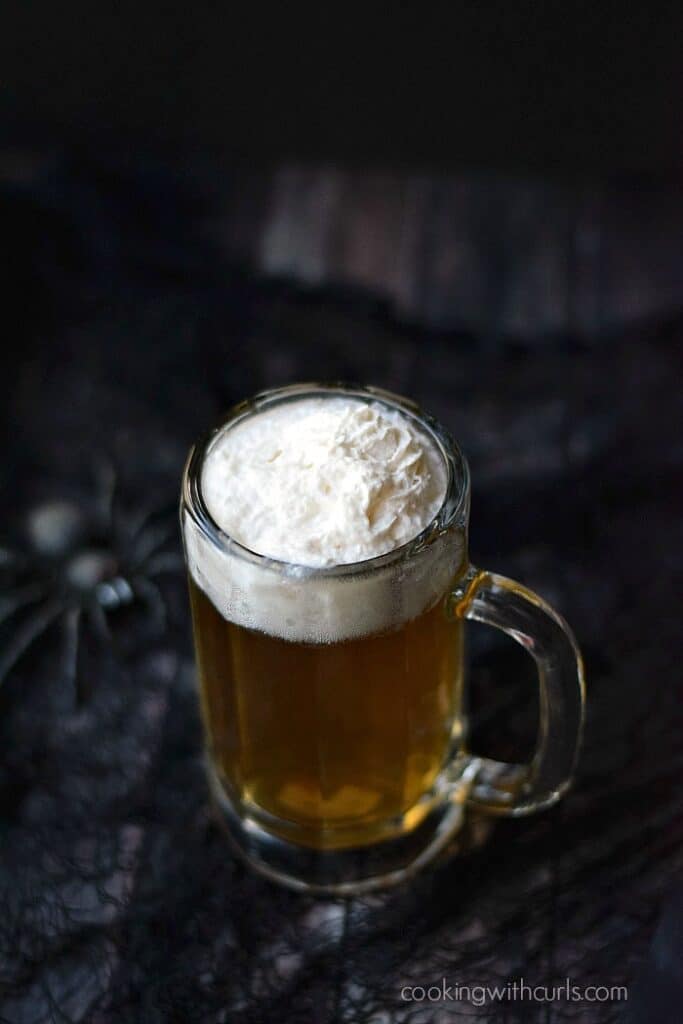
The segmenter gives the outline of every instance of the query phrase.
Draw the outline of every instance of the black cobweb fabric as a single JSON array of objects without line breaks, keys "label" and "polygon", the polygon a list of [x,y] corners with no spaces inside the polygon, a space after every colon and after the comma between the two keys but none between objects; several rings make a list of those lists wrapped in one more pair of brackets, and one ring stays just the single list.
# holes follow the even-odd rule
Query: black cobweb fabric
[{"label": "black cobweb fabric", "polygon": [[[222,264],[203,231],[208,200],[171,189],[160,200],[176,219],[123,217],[121,195],[150,193],[144,174],[120,186],[103,174],[62,165],[59,178],[27,183],[8,245],[16,244],[11,310],[20,340],[2,384],[9,455],[4,482],[1,657],[10,652],[0,692],[0,1020],[14,1024],[46,1022],[415,1022],[443,1020],[596,1022],[627,1019],[624,1004],[439,1002],[438,1007],[401,998],[403,986],[501,984],[522,977],[530,984],[627,985],[637,994],[653,934],[683,865],[681,642],[674,596],[681,580],[681,519],[673,485],[681,463],[677,357],[682,325],[651,326],[587,351],[559,345],[528,353],[408,330],[381,309],[354,296],[311,296]],[[584,750],[574,790],[562,805],[541,816],[480,827],[469,849],[397,890],[360,899],[322,900],[286,892],[257,877],[235,859],[210,811],[201,758],[201,737],[175,506],[182,463],[190,443],[234,400],[287,379],[356,378],[413,395],[457,434],[470,459],[473,476],[471,554],[477,563],[523,579],[558,607],[574,627],[585,654],[589,704]],[[472,747],[495,756],[515,758],[531,749],[536,714],[532,665],[503,638],[479,628],[470,638]],[[37,512],[58,504],[77,510],[78,528],[51,555],[29,530]],[[130,535],[152,529],[168,564],[162,572],[131,561]],[[73,625],[72,562],[85,552],[98,555],[96,579],[79,593],[81,619]],[[114,578],[124,581],[97,624],[90,612],[106,592],[92,589]],[[99,516],[103,467],[115,483],[113,515]],[[44,587],[39,602],[10,611],[19,588]],[[372,344],[342,346],[359,329]],[[27,235],[51,239],[48,247],[28,246]],[[28,643],[19,653],[11,646],[22,629]],[[55,611],[43,632],[34,616]]]}]

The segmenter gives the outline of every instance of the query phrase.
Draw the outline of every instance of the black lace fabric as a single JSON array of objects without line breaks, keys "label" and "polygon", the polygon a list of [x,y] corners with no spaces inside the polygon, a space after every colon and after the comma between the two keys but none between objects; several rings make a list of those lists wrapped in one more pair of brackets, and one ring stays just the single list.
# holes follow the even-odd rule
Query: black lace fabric
[{"label": "black lace fabric", "polygon": [[[415,1024],[434,1021],[618,1022],[652,1003],[651,984],[674,994],[655,1019],[665,1021],[681,991],[665,962],[675,944],[677,889],[683,863],[683,707],[680,675],[681,517],[674,486],[682,460],[678,319],[623,328],[598,344],[509,345],[409,328],[367,297],[269,282],[224,259],[204,227],[215,211],[205,191],[182,188],[158,170],[122,178],[101,165],[73,166],[52,156],[24,181],[5,186],[1,198],[13,212],[6,275],[18,341],[2,383],[6,447],[0,613],[0,1020],[9,1024],[248,1022]],[[258,389],[298,378],[354,378],[412,395],[454,430],[469,458],[474,478],[470,549],[474,562],[522,579],[558,607],[574,627],[585,656],[589,694],[585,742],[574,789],[562,804],[539,817],[491,822],[473,817],[454,852],[406,886],[368,897],[330,901],[292,893],[261,879],[235,858],[211,810],[202,765],[201,737],[175,501],[188,445],[232,402]],[[536,715],[533,665],[509,641],[480,627],[472,629],[470,656],[472,747],[492,756],[522,759],[532,749]],[[517,979],[534,986],[628,986],[629,1000],[406,999],[406,986],[503,986]]]}]

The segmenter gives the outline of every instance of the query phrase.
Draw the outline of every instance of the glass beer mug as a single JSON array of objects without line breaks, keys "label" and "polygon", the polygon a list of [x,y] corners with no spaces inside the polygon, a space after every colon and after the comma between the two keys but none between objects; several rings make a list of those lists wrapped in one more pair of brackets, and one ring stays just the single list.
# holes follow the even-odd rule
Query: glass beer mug
[{"label": "glass beer mug", "polygon": [[[467,555],[470,483],[467,462],[446,430],[411,402],[373,387],[294,385],[265,393],[240,404],[189,456],[182,485],[181,520],[187,562],[209,780],[215,803],[237,850],[257,870],[294,888],[342,894],[363,891],[403,880],[436,856],[461,829],[470,808],[497,815],[523,815],[552,806],[570,785],[582,731],[584,688],[581,656],[569,627],[542,599],[517,582],[471,566]],[[202,491],[202,468],[217,439],[249,417],[265,415],[285,402],[344,396],[399,412],[439,451],[447,478],[445,496],[437,515],[417,537],[390,552],[359,562],[318,568],[293,564],[255,553],[221,530],[210,516]],[[536,662],[540,692],[540,718],[535,755],[529,765],[507,764],[480,757],[468,749],[463,649],[465,625],[468,618],[499,628],[523,645]]]}]

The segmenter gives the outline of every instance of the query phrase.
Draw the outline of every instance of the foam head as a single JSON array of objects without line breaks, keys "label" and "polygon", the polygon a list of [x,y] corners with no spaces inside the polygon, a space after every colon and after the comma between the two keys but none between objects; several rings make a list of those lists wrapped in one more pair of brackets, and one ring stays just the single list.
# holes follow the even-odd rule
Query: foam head
[{"label": "foam head", "polygon": [[189,570],[194,580],[228,621],[290,640],[314,643],[336,642],[395,628],[430,607],[444,594],[464,559],[464,529],[441,529],[405,557],[398,557],[435,519],[444,502],[449,482],[448,465],[438,441],[418,419],[391,405],[333,391],[271,405],[225,425],[210,442],[199,471],[200,492],[209,516],[222,535],[220,547],[185,508],[184,533]]}]

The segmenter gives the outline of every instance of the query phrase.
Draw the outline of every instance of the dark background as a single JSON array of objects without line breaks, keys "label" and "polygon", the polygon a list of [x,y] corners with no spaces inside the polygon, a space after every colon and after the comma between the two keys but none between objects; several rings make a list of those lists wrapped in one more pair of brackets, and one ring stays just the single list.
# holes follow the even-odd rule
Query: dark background
[{"label": "dark background", "polygon": [[20,134],[39,126],[57,140],[75,144],[115,136],[129,145],[197,146],[244,157],[350,159],[412,166],[541,171],[555,176],[597,171],[678,172],[681,159],[681,5],[671,2],[627,6],[617,3],[522,3],[463,3],[355,13],[338,5],[313,6],[305,13],[263,5],[182,4],[177,5],[26,2],[5,11],[0,53],[3,71],[2,112],[6,123]]},{"label": "dark background", "polygon": [[[683,257],[680,106],[680,7],[667,3],[628,10],[617,4],[457,4],[442,12],[415,8],[356,18],[327,6],[295,22],[291,12],[202,4],[161,11],[150,6],[26,3],[4,13],[0,58],[0,270],[4,299],[0,416],[4,433],[0,617],[0,1018],[1,1022],[423,1021],[436,1009],[400,1001],[400,986],[441,982],[628,985],[628,1003],[440,1005],[444,1020],[678,1021],[681,1015],[682,715],[680,622],[681,320]],[[235,401],[261,388],[310,378],[359,380],[409,394],[440,418],[462,442],[473,472],[471,558],[532,585],[572,622],[586,659],[589,704],[584,748],[574,790],[560,806],[539,817],[476,828],[460,839],[459,853],[393,894],[326,902],[275,889],[234,860],[210,814],[201,763],[201,743],[175,505],[183,459],[191,443]],[[533,667],[503,638],[481,629],[471,632],[472,748],[519,760],[533,748]]]}]

